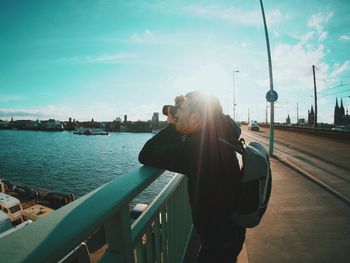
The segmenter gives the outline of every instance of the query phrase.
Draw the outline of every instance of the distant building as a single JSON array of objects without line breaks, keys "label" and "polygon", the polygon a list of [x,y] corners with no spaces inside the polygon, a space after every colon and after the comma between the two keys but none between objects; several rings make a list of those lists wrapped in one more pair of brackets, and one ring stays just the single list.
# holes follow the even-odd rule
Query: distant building
[{"label": "distant building", "polygon": [[291,122],[289,114],[288,115],[286,119],[286,124],[289,125],[290,125]]},{"label": "distant building", "polygon": [[127,115],[124,115],[124,121],[126,124],[127,120]]},{"label": "distant building", "polygon": [[88,128],[102,128],[102,126],[100,122],[96,122],[92,119],[91,121],[82,122],[78,122],[77,125],[77,127]]},{"label": "distant building", "polygon": [[120,126],[120,130],[121,132],[125,132],[129,130],[129,128],[125,125],[121,124]]},{"label": "distant building", "polygon": [[160,113],[157,112],[153,113],[152,120],[152,129],[154,130],[159,129],[159,114]]},{"label": "distant building", "polygon": [[40,127],[41,129],[56,130],[63,130],[64,127],[63,126],[62,122],[58,121],[57,121],[54,119],[50,119],[47,121],[40,121]]},{"label": "distant building", "polygon": [[14,122],[12,118],[9,126],[11,127],[9,128],[22,129],[32,129],[33,127],[33,121],[29,120],[15,120]]},{"label": "distant building", "polygon": [[106,131],[120,131],[121,123],[121,121],[119,117],[119,121],[114,120],[113,122],[106,122],[104,123],[104,127]]},{"label": "distant building", "polygon": [[314,125],[315,123],[315,115],[313,107],[313,105],[311,105],[311,110],[308,110],[308,124],[310,125]]},{"label": "distant building", "polygon": [[338,104],[338,100],[336,97],[336,103],[334,111],[334,125],[349,125],[350,123],[350,116],[348,115],[348,111],[347,109],[346,113],[345,115],[345,110],[343,105],[343,101],[341,98],[341,104],[340,108]]},{"label": "distant building", "polygon": [[74,130],[76,128],[76,124],[74,118],[72,123],[72,118],[69,118],[68,123],[66,120],[63,125],[65,130]]},{"label": "distant building", "polygon": [[152,131],[152,123],[150,122],[140,121],[136,121],[134,122],[129,122],[127,123],[127,127],[128,131],[137,132],[148,132]]},{"label": "distant building", "polygon": [[6,129],[8,127],[9,123],[10,122],[6,121],[0,120],[0,129]]}]

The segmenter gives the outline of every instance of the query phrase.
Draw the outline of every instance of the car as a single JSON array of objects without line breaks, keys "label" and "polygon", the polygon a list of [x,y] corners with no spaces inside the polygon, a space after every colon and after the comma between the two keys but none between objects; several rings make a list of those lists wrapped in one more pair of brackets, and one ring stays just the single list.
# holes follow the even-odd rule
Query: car
[{"label": "car", "polygon": [[14,197],[4,193],[0,193],[0,210],[7,214],[7,215],[13,224],[15,224],[23,222],[23,214],[22,216],[23,209],[20,200]]},{"label": "car", "polygon": [[41,199],[42,203],[47,206],[54,209],[57,209],[73,201],[74,201],[74,195],[63,192],[57,191],[53,191],[55,192],[50,192]]},{"label": "car", "polygon": [[248,126],[248,130],[254,131],[258,131],[260,130],[259,125],[256,121],[251,121]]}]

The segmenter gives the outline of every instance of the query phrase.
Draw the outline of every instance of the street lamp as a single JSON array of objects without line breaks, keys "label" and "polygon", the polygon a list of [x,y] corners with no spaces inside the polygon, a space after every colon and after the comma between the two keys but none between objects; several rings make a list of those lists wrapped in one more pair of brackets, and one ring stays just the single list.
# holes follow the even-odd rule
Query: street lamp
[{"label": "street lamp", "polygon": [[234,70],[233,73],[233,119],[236,120],[235,111],[236,104],[235,99],[235,73],[239,73],[239,71],[238,70]]}]

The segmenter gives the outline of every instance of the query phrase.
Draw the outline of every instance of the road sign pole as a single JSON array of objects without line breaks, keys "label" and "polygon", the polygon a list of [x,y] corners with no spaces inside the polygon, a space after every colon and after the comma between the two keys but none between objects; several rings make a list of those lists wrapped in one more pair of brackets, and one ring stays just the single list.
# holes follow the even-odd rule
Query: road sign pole
[{"label": "road sign pole", "polygon": [[316,66],[312,65],[313,74],[314,90],[315,108],[314,106],[315,110],[314,115],[314,128],[318,127],[317,126],[317,113],[318,115],[317,106],[317,98],[316,83],[315,71],[315,67]]},{"label": "road sign pole", "polygon": [[[268,33],[263,5],[262,0],[260,0],[261,9],[263,18],[265,33],[267,49],[268,61],[269,67],[270,87],[270,91],[273,91],[273,83],[272,66],[270,48]],[[269,155],[271,156],[273,155],[274,137],[274,103],[272,100],[270,103],[270,138],[269,151]]]}]

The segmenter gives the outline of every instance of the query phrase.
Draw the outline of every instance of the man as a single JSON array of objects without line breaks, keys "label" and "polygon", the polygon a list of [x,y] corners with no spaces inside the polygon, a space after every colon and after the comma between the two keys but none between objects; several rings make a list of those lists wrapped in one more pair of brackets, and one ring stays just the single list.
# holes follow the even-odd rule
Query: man
[{"label": "man", "polygon": [[221,105],[216,97],[207,97],[199,91],[189,93],[184,97],[177,97],[177,112],[175,116],[171,115],[172,111],[168,107],[168,126],[148,141],[140,152],[139,161],[146,165],[153,166],[184,174],[188,177],[188,188],[194,226],[200,237],[201,247],[197,262],[235,262],[238,255],[241,250],[245,237],[245,229],[237,226],[230,219],[230,214],[235,211],[240,173],[239,165],[234,150],[220,139],[233,142],[237,141],[240,135],[240,129],[234,121],[223,114]]}]

